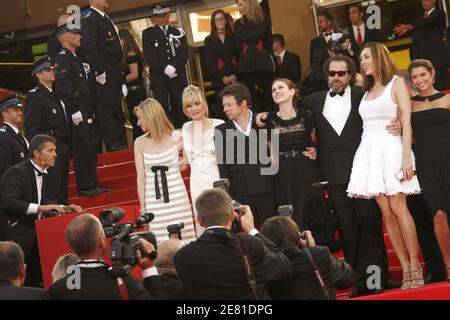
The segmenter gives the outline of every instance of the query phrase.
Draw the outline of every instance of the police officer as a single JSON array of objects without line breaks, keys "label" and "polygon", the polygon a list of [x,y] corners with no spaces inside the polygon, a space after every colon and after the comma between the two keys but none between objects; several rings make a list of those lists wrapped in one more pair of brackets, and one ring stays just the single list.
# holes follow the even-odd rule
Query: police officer
[{"label": "police officer", "polygon": [[157,5],[153,10],[157,25],[144,30],[142,36],[144,56],[150,68],[150,85],[155,97],[169,114],[169,94],[173,121],[176,128],[181,128],[183,124],[187,120],[182,109],[182,93],[184,88],[188,85],[185,66],[188,58],[188,47],[185,35],[185,31],[180,28],[169,26],[170,12],[170,7],[166,6]]},{"label": "police officer", "polygon": [[[18,128],[23,123],[23,111],[22,106],[17,98],[17,95],[11,95],[1,101],[0,102],[0,112],[3,122],[3,126],[0,127],[0,153],[1,157],[0,166],[0,179],[5,171],[16,164],[25,161],[28,157],[28,141],[23,137]],[[0,214],[0,241],[9,240],[9,227],[6,217]]]},{"label": "police officer", "polygon": [[0,110],[3,122],[3,126],[0,129],[0,154],[2,158],[0,162],[0,178],[8,168],[25,160],[28,159],[28,142],[24,136],[20,132],[18,128],[23,122],[23,106],[19,102],[17,95],[11,95],[1,101],[0,102]]},{"label": "police officer", "polygon": [[79,194],[83,196],[90,196],[109,191],[110,189],[100,188],[98,183],[96,170],[97,162],[98,135],[95,123],[96,121],[93,107],[90,100],[88,76],[81,60],[76,54],[76,50],[80,45],[81,38],[80,31],[73,26],[68,26],[65,24],[56,29],[56,36],[61,43],[62,49],[56,57],[55,62],[55,66],[57,69],[55,85],[55,90],[62,100],[65,106],[72,132],[72,148],[76,177],[77,189]]},{"label": "police officer", "polygon": [[122,96],[127,94],[122,92],[126,87],[121,65],[122,57],[122,50],[119,35],[114,25],[105,12],[109,6],[107,0],[90,0],[90,8],[83,13],[81,24],[81,46],[79,52],[84,62],[89,65],[89,70],[90,86],[93,104],[96,109],[97,119],[99,123],[100,135],[108,151],[116,151],[126,148],[126,139],[125,134],[124,119],[121,107],[121,102]]},{"label": "police officer", "polygon": [[30,140],[37,134],[46,134],[54,137],[57,141],[56,145],[58,154],[55,166],[48,171],[48,175],[46,187],[46,199],[55,203],[68,204],[68,184],[70,151],[70,132],[68,124],[66,111],[64,105],[53,89],[53,84],[55,80],[55,73],[52,65],[48,57],[44,57],[36,62],[33,66],[31,74],[38,85],[28,92],[25,102],[25,115],[24,128],[27,139]]}]

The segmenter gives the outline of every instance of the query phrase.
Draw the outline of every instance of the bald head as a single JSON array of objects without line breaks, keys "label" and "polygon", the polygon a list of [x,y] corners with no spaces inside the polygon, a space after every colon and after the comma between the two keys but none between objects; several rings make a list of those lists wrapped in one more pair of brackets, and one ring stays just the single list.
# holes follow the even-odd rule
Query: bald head
[{"label": "bald head", "polygon": [[174,268],[174,262],[173,262],[175,254],[184,246],[184,243],[178,239],[171,238],[159,244],[158,245],[158,256],[155,261],[155,265],[158,269],[163,268]]},{"label": "bald head", "polygon": [[77,217],[71,221],[68,225],[66,229],[66,240],[73,251],[80,257],[95,254],[98,248],[99,241],[105,237],[103,229],[101,224],[99,220],[94,215],[90,214],[82,214]]}]

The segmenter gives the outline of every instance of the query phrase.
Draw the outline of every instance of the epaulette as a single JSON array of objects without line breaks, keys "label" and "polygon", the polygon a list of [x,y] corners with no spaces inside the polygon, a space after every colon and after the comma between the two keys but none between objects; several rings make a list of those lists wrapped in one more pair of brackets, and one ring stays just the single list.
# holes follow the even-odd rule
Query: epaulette
[{"label": "epaulette", "polygon": [[66,54],[66,49],[62,49],[61,52],[57,53],[60,54]]},{"label": "epaulette", "polygon": [[38,89],[38,87],[36,87],[32,89],[27,93],[33,93],[37,91]]}]

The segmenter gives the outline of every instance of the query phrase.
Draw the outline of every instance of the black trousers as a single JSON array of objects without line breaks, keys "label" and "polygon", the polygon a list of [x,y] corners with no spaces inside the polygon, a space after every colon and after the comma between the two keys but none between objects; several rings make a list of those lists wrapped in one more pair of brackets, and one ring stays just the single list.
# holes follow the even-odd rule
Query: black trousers
[{"label": "black trousers", "polygon": [[101,139],[102,139],[108,151],[113,147],[122,146],[126,146],[127,144],[125,133],[124,120],[121,106],[122,92],[122,69],[118,66],[113,66],[105,65],[106,79],[106,83],[102,85],[96,82],[95,83],[97,94],[97,118],[99,125]]},{"label": "black trousers", "polygon": [[[98,187],[97,172],[97,154],[99,139],[97,131],[96,122],[93,112],[88,112],[82,111],[83,121],[76,126],[72,122],[73,144],[73,155],[76,178],[77,190],[80,191]],[[90,107],[86,107],[85,109],[90,109]]]},{"label": "black trousers", "polygon": [[[242,83],[246,85],[250,91],[252,102],[252,106],[255,111],[273,111],[276,107],[272,97],[272,91],[271,87],[274,76],[273,72],[267,71],[261,71],[257,72],[251,72],[240,73],[239,77]],[[258,84],[258,87],[261,89],[263,98],[262,103],[264,105],[258,105],[257,100],[257,94],[255,90],[255,85]]]},{"label": "black trousers", "polygon": [[[158,100],[168,115],[171,119],[176,129],[178,129],[182,127],[184,123],[188,120],[186,116],[183,111],[182,104],[182,94],[185,86],[177,84],[170,84],[166,86],[161,86],[153,87],[152,89],[155,99]],[[168,100],[170,95],[170,101]]]},{"label": "black trousers", "polygon": [[277,214],[275,201],[275,197],[274,193],[263,193],[265,194],[251,195],[246,195],[234,194],[235,200],[244,205],[248,205],[251,209],[254,216],[254,220],[255,228],[259,229],[263,222]]},{"label": "black trousers", "polygon": [[25,283],[24,285],[28,287],[43,287],[43,280],[40,262],[40,259],[37,239],[35,239],[33,247],[29,255],[25,257],[26,271]]},{"label": "black trousers", "polygon": [[416,227],[418,238],[426,268],[427,273],[437,277],[444,277],[444,264],[438,243],[434,231],[434,227],[432,219],[432,215],[429,211],[422,195],[407,196],[407,205],[416,225]]},{"label": "black trousers", "polygon": [[146,94],[145,90],[143,88],[132,91],[129,89],[127,97],[127,105],[129,113],[130,121],[132,125],[133,129],[133,141],[137,139],[139,136],[143,135],[143,131],[142,130],[137,124],[137,118],[135,114],[134,113],[134,108],[146,99]]},{"label": "black trousers", "polygon": [[68,143],[58,142],[57,140],[56,146],[56,150],[57,156],[54,168],[48,168],[48,174],[44,188],[45,195],[45,199],[52,202],[60,204],[68,204],[68,191],[69,169],[69,161],[71,154],[70,147]]},{"label": "black trousers", "polygon": [[443,66],[445,67],[440,67],[435,69],[436,73],[435,78],[435,88],[440,91],[445,90],[450,90],[449,75],[449,66]]},{"label": "black trousers", "polygon": [[340,222],[342,243],[345,259],[355,270],[357,277],[357,288],[365,288],[367,278],[371,275],[367,272],[369,266],[379,266],[383,283],[387,278],[387,258],[386,249],[384,243],[384,236],[382,224],[382,216],[375,200],[357,199],[348,198],[346,190],[346,186],[340,185],[333,186],[328,189],[335,210]]}]

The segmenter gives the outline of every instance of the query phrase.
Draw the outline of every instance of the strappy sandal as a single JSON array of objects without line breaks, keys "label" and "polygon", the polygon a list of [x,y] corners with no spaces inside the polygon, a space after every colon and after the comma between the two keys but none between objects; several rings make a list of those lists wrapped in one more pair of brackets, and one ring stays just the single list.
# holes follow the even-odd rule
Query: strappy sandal
[{"label": "strappy sandal", "polygon": [[410,288],[412,289],[416,289],[420,288],[424,286],[423,270],[422,267],[420,267],[416,270],[412,271],[410,271],[411,275],[411,284]]},{"label": "strappy sandal", "polygon": [[403,278],[402,283],[401,290],[407,290],[411,289],[411,272],[409,270],[409,266],[407,269],[408,271],[403,271]]}]

